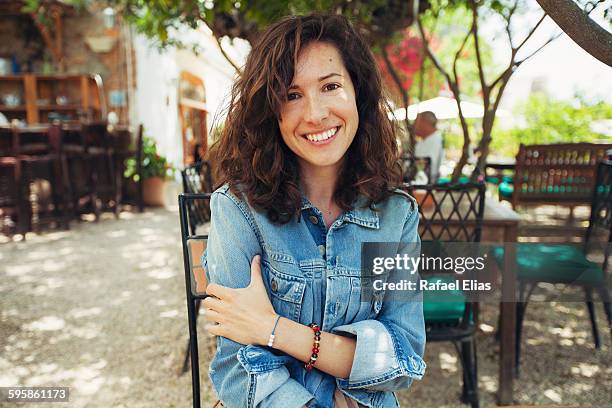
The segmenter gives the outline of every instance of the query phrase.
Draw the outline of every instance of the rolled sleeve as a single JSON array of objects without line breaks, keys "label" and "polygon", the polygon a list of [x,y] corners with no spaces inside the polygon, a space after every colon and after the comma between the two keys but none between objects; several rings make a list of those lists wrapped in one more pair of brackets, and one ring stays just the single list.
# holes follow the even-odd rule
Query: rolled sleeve
[{"label": "rolled sleeve", "polygon": [[[257,346],[240,344],[223,337],[217,337],[217,351],[210,364],[209,377],[218,396],[226,407],[301,407],[314,397],[300,384],[291,378],[285,365],[290,357],[284,355],[277,356],[268,349]],[[245,205],[227,193],[227,186],[213,194],[211,200],[211,226],[206,253],[202,261],[210,282],[233,288],[245,288],[250,282],[250,262],[255,255],[261,253],[261,248],[254,223]]]},{"label": "rolled sleeve", "polygon": [[[337,385],[350,394],[350,390],[364,389],[372,391],[396,391],[410,386],[413,380],[422,378],[426,369],[426,365],[422,358],[425,346],[425,328],[423,312],[422,294],[417,290],[402,295],[401,299],[389,301],[387,296],[376,319],[366,320],[334,328],[331,332],[356,336],[356,348],[351,372],[348,379],[337,379]],[[405,220],[401,243],[415,243],[419,245],[406,245],[404,250],[414,253],[417,248],[420,253],[420,239],[417,232],[418,222],[418,213],[415,204]],[[416,272],[411,278],[418,280]]]}]

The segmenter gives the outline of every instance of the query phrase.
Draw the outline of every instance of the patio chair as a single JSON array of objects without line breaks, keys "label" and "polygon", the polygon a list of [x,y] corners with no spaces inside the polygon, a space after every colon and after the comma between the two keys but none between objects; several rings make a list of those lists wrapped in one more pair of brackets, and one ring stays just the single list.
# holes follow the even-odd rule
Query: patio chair
[{"label": "patio chair", "polygon": [[207,234],[198,235],[190,232],[196,230],[191,224],[192,220],[189,216],[189,210],[192,204],[210,202],[210,194],[179,194],[179,210],[186,291],[189,332],[189,342],[182,373],[186,371],[186,367],[189,357],[191,362],[193,407],[200,408],[200,389],[199,356],[197,328],[197,321],[201,300],[207,297],[205,290],[207,285],[205,272],[201,264],[201,257],[205,250],[208,237]]},{"label": "patio chair", "polygon": [[[405,185],[404,190],[418,198],[420,215],[419,232],[425,249],[427,241],[432,241],[432,248],[436,248],[442,242],[458,243],[456,242],[475,243],[480,242],[485,199],[485,185],[481,183],[467,183],[461,184],[427,185]],[[476,334],[478,311],[478,303],[468,299],[462,290],[449,290],[447,291],[424,291],[423,304],[427,338],[428,342],[450,341],[456,347],[463,369],[463,384],[461,400],[475,408],[479,406],[478,388]],[[454,281],[454,276],[440,273],[426,274],[421,271],[422,279],[445,282]],[[471,251],[478,249],[474,246],[467,249]]]},{"label": "patio chair", "polygon": [[[598,292],[603,302],[609,329],[612,337],[612,313],[607,279],[608,259],[612,250],[612,160],[603,160],[597,166],[595,187],[592,194],[590,218],[582,249],[574,245],[566,244],[528,243],[518,244],[516,249],[518,290],[516,330],[516,351],[515,370],[517,377],[519,372],[522,328],[528,302],[534,290],[540,282],[556,284],[564,284],[581,287],[585,294],[585,300],[589,314],[595,347],[599,349],[601,345],[593,300],[593,292]],[[608,236],[601,265],[586,258],[592,246],[597,228],[603,230]],[[495,255],[498,264],[502,265],[504,254],[503,248],[496,248]]]},{"label": "patio chair", "polygon": [[[184,193],[194,194],[213,193],[213,185],[210,162],[205,161],[201,161],[182,170],[181,173]],[[210,221],[210,209],[208,201],[199,201],[195,200],[188,203],[188,213],[190,224],[193,229],[190,233],[195,234],[195,228],[209,221]]]}]

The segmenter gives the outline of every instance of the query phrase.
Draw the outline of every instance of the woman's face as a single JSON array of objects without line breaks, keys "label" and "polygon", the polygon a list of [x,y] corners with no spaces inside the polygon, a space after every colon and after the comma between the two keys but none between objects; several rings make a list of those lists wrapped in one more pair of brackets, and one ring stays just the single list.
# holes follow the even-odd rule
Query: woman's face
[{"label": "woman's face", "polygon": [[354,87],[349,74],[336,47],[328,43],[312,42],[299,53],[293,81],[288,91],[287,97],[281,108],[279,126],[282,137],[285,143],[298,158],[302,171],[306,168],[316,169],[329,167],[338,168],[356,133],[359,121]]}]

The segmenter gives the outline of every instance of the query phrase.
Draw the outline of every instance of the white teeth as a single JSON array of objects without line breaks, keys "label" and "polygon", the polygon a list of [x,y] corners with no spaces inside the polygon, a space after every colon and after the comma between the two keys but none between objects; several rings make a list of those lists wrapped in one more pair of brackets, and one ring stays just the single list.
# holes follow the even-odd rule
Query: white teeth
[{"label": "white teeth", "polygon": [[339,127],[336,127],[324,132],[316,134],[307,134],[306,137],[309,141],[313,141],[313,142],[326,140],[332,137],[337,132],[338,128]]}]

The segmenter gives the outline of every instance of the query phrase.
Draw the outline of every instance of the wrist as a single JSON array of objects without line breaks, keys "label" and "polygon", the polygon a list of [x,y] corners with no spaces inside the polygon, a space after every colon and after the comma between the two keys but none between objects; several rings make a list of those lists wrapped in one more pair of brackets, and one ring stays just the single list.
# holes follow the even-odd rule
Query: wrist
[{"label": "wrist", "polygon": [[264,346],[268,346],[270,339],[270,337],[276,326],[276,331],[278,328],[277,320],[281,316],[273,312],[273,314],[269,315],[265,318],[260,326],[261,328],[261,333],[259,337],[259,345]]}]

